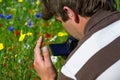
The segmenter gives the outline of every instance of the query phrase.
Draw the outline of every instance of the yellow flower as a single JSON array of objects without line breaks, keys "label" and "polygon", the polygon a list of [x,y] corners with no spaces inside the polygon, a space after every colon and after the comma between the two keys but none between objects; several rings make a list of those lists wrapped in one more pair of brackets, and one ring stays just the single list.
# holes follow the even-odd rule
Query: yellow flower
[{"label": "yellow flower", "polygon": [[67,33],[65,32],[59,32],[58,35],[59,37],[66,36],[67,36]]},{"label": "yellow flower", "polygon": [[40,3],[40,1],[38,0],[36,1],[36,5],[39,5]]},{"label": "yellow flower", "polygon": [[36,10],[33,10],[33,15],[36,15]]},{"label": "yellow flower", "polygon": [[32,34],[33,33],[29,32],[25,35],[30,36],[32,36]]},{"label": "yellow flower", "polygon": [[1,3],[3,1],[1,0],[0,0]]},{"label": "yellow flower", "polygon": [[27,22],[25,22],[25,25],[27,25]]},{"label": "yellow flower", "polygon": [[3,1],[1,0],[0,0],[1,3]]},{"label": "yellow flower", "polygon": [[26,35],[27,34],[23,34],[22,31],[22,29],[20,35],[19,40],[20,42],[23,41]]},{"label": "yellow flower", "polygon": [[1,51],[4,47],[3,43],[0,43],[0,49]]},{"label": "yellow flower", "polygon": [[15,56],[16,59],[17,55],[17,53]]},{"label": "yellow flower", "polygon": [[18,2],[23,2],[23,0],[18,0]]}]

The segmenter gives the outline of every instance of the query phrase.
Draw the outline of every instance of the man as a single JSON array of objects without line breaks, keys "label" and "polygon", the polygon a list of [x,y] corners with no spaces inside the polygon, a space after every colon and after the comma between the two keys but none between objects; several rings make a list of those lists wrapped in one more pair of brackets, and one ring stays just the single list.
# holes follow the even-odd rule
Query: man
[{"label": "man", "polygon": [[[67,31],[74,37],[79,40],[80,40],[76,48],[71,52],[61,70],[61,74],[60,75],[59,80],[120,80],[120,76],[119,75],[120,71],[119,67],[120,67],[120,20],[120,14],[117,10],[116,12],[116,7],[115,0],[42,0],[42,5],[43,3],[42,9],[43,19],[47,20],[54,16],[56,17],[56,19],[62,23]],[[42,80],[56,80],[57,75],[54,67],[51,61],[48,49],[45,47],[41,49],[42,37],[41,36],[39,40],[38,41],[34,50],[34,65],[35,69],[38,73]]]}]

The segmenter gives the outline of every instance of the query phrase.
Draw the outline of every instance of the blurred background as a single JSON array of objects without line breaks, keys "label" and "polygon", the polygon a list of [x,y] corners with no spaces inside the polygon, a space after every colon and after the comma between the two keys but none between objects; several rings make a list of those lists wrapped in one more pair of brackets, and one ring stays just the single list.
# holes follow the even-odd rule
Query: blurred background
[{"label": "blurred background", "polygon": [[[36,42],[40,36],[44,36],[44,40],[42,46],[52,44],[65,42],[69,35],[64,29],[62,25],[58,22],[56,22],[54,18],[48,21],[44,21],[41,17],[41,0],[0,0],[0,80],[40,80],[39,76],[38,76],[33,67],[34,53],[33,51],[35,46]],[[59,72],[64,62],[64,57],[58,56],[53,56],[51,53],[51,58],[58,72]],[[120,10],[120,0],[116,0],[118,10]]]}]

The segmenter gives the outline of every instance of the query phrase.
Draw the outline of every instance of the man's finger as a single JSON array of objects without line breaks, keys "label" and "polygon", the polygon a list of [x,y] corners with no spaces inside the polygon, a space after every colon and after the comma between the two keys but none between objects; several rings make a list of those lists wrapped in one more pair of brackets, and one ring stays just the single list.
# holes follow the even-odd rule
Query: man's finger
[{"label": "man's finger", "polygon": [[42,37],[41,35],[37,42],[36,47],[40,48],[42,43]]},{"label": "man's finger", "polygon": [[51,61],[50,54],[47,47],[43,47],[42,50],[43,55],[45,63],[48,65],[51,65]]},{"label": "man's finger", "polygon": [[35,58],[40,59],[38,58],[42,59],[40,48],[42,43],[42,37],[40,37],[39,40],[38,40],[34,50],[34,58],[37,59]]}]

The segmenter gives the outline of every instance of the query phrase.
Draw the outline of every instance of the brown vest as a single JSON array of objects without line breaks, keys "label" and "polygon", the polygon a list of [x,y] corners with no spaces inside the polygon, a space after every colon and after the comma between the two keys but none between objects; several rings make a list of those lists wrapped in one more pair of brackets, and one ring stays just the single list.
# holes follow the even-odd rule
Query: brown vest
[{"label": "brown vest", "polygon": [[[80,70],[76,75],[77,80],[94,80],[103,72],[117,61],[120,59],[120,38],[117,38],[117,39],[98,52],[91,58],[87,61],[87,62]],[[89,38],[92,34],[101,29],[118,20],[120,20],[120,13],[118,12],[108,12],[101,10],[98,12],[94,15],[93,15],[86,26],[85,31],[85,37],[80,41],[78,45],[72,53],[71,53],[66,61],[66,63],[73,54],[74,56],[74,52],[83,44],[85,40]],[[59,80],[72,80],[72,79],[67,77],[63,74],[61,73]]]}]

